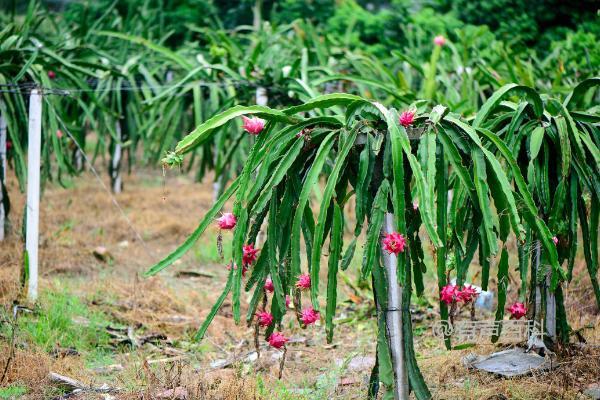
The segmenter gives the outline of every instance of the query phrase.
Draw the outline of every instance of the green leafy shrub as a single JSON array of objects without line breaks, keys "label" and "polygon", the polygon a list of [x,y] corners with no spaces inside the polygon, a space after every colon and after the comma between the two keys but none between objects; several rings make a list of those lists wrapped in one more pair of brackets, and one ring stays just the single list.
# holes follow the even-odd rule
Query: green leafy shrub
[{"label": "green leafy shrub", "polygon": [[589,76],[597,74],[600,69],[600,36],[592,32],[587,32],[581,29],[574,32],[569,32],[564,40],[558,41],[552,43],[552,49],[558,51],[558,56],[566,73],[570,75]]},{"label": "green leafy shrub", "polygon": [[363,8],[353,0],[344,0],[337,7],[334,14],[328,21],[325,29],[327,33],[340,39],[344,45],[350,48],[363,49],[378,55],[387,55],[389,48],[395,47],[402,39],[401,26],[408,22],[408,13],[401,3],[394,2],[390,8],[376,11]]},{"label": "green leafy shrub", "polygon": [[308,20],[316,24],[325,23],[335,12],[335,0],[284,0],[275,3],[271,16],[271,21],[278,23],[288,23],[298,19]]},{"label": "green leafy shrub", "polygon": [[510,42],[517,38],[529,44],[536,43],[544,33],[559,27],[573,28],[580,22],[592,18],[597,10],[597,3],[592,0],[584,0],[576,2],[566,2],[558,0],[529,1],[525,0],[451,0],[450,5],[453,12],[464,22],[477,25],[486,25],[502,39]]},{"label": "green leafy shrub", "polygon": [[99,23],[103,19],[113,25],[122,25],[124,31],[131,33],[142,28],[145,37],[162,38],[168,34],[167,43],[172,46],[180,45],[183,40],[188,40],[192,38],[191,32],[188,27],[189,24],[204,26],[209,26],[216,15],[216,8],[211,0],[181,0],[157,1],[133,0],[121,1],[105,0],[92,1],[70,2],[64,13],[65,22],[76,24],[83,33],[99,28]]}]

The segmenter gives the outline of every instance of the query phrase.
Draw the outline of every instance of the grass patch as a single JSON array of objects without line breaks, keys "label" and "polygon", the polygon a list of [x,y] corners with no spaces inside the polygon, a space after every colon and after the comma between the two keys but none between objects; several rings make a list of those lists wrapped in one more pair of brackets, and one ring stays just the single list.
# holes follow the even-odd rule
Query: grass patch
[{"label": "grass patch", "polygon": [[14,385],[3,388],[0,388],[0,399],[16,399],[20,398],[26,394],[27,392],[27,388],[22,386],[17,385]]},{"label": "grass patch", "polygon": [[209,232],[200,239],[200,244],[194,248],[194,258],[200,265],[213,264],[225,264],[232,258],[232,246],[231,233],[223,230],[222,234],[223,238],[222,242],[223,248],[223,258],[219,255],[217,245],[217,233]]},{"label": "grass patch", "polygon": [[[109,345],[110,338],[104,328],[110,323],[106,315],[96,310],[92,310],[79,298],[64,290],[52,291],[44,291],[40,297],[39,306],[34,313],[24,313],[19,316],[17,334],[22,339],[49,353],[59,348],[66,349],[74,349],[81,354],[86,362],[91,362],[95,360],[104,358],[110,350]],[[8,337],[11,328],[5,324],[2,329],[4,337]]]}]

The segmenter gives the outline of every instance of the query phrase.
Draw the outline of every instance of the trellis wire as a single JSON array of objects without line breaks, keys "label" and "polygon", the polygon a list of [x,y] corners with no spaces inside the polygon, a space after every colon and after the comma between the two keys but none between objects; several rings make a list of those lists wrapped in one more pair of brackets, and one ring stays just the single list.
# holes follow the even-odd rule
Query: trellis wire
[{"label": "trellis wire", "polygon": [[[98,93],[119,91],[123,92],[127,92],[176,88],[192,85],[204,87],[229,87],[233,86],[240,87],[263,88],[272,88],[285,89],[277,85],[266,86],[245,80],[231,80],[226,82],[189,81],[190,82],[182,83],[159,85],[146,85],[134,86],[127,82],[122,85],[117,87],[95,88],[91,88],[87,89],[83,88],[44,87],[34,82],[0,84],[0,93],[27,93],[36,88],[42,91],[44,95],[49,95],[70,96],[74,93]],[[98,83],[100,79],[94,79],[87,82],[91,86]]]},{"label": "trellis wire", "polygon": [[99,174],[82,148],[68,128],[62,119],[58,118],[58,121],[64,130],[64,132],[73,142],[77,148],[77,150],[84,160],[84,162],[88,165],[90,170],[100,184],[103,189],[110,198],[112,203],[118,210],[130,229],[142,245],[148,257],[155,259],[154,255],[141,235],[134,226],[132,222],[125,212],[121,205],[102,179]]}]

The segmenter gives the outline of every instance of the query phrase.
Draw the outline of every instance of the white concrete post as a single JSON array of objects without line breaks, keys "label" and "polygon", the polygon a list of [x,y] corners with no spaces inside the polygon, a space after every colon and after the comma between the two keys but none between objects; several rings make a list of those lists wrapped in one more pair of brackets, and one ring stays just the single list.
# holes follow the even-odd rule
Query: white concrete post
[{"label": "white concrete post", "polygon": [[33,89],[30,94],[29,115],[28,147],[27,168],[27,191],[26,214],[26,250],[28,262],[29,283],[28,284],[28,299],[32,302],[36,301],[38,294],[38,252],[39,228],[40,175],[41,137],[42,113],[42,92],[38,89]]},{"label": "white concrete post", "polygon": [[553,342],[556,342],[556,300],[555,293],[551,291],[551,284],[552,270],[546,276],[546,282],[545,292],[546,296],[545,325],[546,332],[547,334]]},{"label": "white concrete post", "polygon": [[122,142],[121,119],[117,120],[115,128],[116,132],[116,137],[112,160],[111,161],[111,177],[112,189],[113,193],[118,194],[122,192],[122,184],[121,167],[120,167],[122,156]]},{"label": "white concrete post", "polygon": [[[0,163],[2,170],[2,175],[0,176],[0,180],[5,186],[6,182],[7,155],[6,154],[7,150],[6,146],[7,138],[7,122],[5,118],[2,114],[2,107],[0,107]],[[2,190],[0,190],[0,241],[3,241],[5,236],[6,214],[3,203],[4,199]]]},{"label": "white concrete post", "polygon": [[260,106],[267,106],[268,100],[268,94],[266,88],[262,87],[257,87],[256,90],[256,104]]},{"label": "white concrete post", "polygon": [[255,4],[253,8],[253,24],[254,30],[259,31],[262,20],[262,5],[263,1],[261,0],[255,0]]},{"label": "white concrete post", "polygon": [[[409,400],[409,388],[407,371],[405,366],[404,347],[404,342],[402,326],[402,294],[403,288],[398,284],[397,265],[397,258],[395,254],[391,254],[386,251],[382,250],[383,262],[386,272],[388,283],[388,301],[386,313],[386,323],[388,332],[388,336],[394,374],[394,396],[395,400]],[[394,215],[386,212],[382,233],[384,235],[394,232]]]}]

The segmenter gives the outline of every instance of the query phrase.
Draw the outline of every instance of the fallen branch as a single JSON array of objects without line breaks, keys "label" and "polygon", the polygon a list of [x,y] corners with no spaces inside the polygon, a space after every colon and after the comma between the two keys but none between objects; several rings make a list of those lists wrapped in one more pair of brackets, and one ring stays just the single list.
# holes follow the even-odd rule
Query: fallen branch
[{"label": "fallen branch", "polygon": [[87,385],[82,382],[72,378],[65,376],[59,374],[51,371],[48,377],[52,384],[60,386],[67,390],[73,391],[77,390],[87,392],[106,393],[110,393],[119,392],[121,389],[108,386],[106,383],[98,387]]},{"label": "fallen branch", "polygon": [[190,271],[177,271],[179,272],[175,273],[175,277],[180,278],[196,277],[209,278],[213,278],[216,276],[215,275],[208,273],[204,272]]}]

